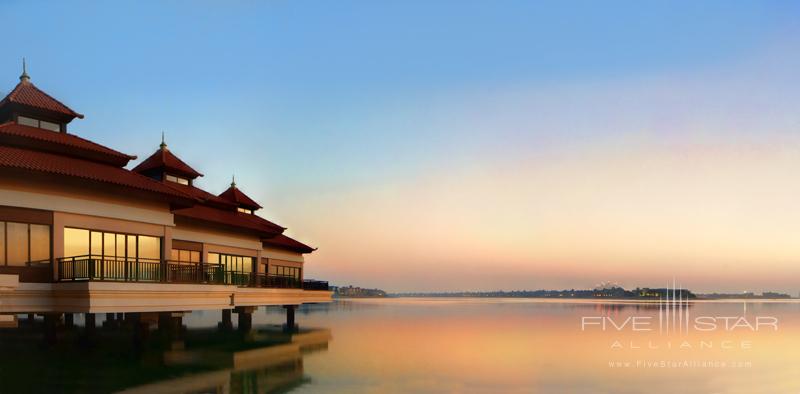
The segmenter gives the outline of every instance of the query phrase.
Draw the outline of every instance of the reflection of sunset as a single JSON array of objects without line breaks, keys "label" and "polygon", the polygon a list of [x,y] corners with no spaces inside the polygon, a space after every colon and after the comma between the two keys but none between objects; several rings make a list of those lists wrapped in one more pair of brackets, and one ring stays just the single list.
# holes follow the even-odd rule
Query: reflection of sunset
[{"label": "reflection of sunset", "polygon": [[[712,386],[716,391],[753,392],[756,387],[800,387],[792,373],[800,364],[795,354],[786,349],[800,349],[799,318],[788,313],[797,309],[797,304],[751,304],[745,315],[752,320],[757,316],[775,316],[780,319],[780,331],[767,329],[754,332],[744,329],[662,335],[657,331],[642,332],[589,329],[581,331],[581,316],[612,316],[618,320],[632,316],[650,316],[657,319],[658,309],[634,304],[605,305],[591,302],[559,303],[533,300],[503,302],[490,300],[402,300],[353,301],[358,306],[348,313],[358,316],[353,319],[331,319],[336,338],[330,345],[331,358],[319,365],[311,357],[307,365],[331,376],[379,377],[386,388],[409,380],[409,387],[444,390],[531,387],[556,391],[593,387],[613,392],[623,389],[632,391],[665,392],[677,387],[670,377],[679,376],[680,387],[690,392],[708,392]],[[691,316],[737,316],[743,313],[742,303],[698,303],[691,306]],[[646,366],[661,361],[687,363],[726,362],[726,368],[679,367],[659,368]],[[638,368],[609,368],[609,361],[641,362]],[[743,342],[751,343],[751,349],[742,350],[738,347]],[[462,382],[457,386],[436,386],[455,381]],[[614,342],[622,343],[623,349],[611,349]],[[648,342],[657,345],[660,349],[648,349]],[[683,343],[690,343],[691,349],[680,348]],[[391,305],[391,310],[382,305],[382,301]],[[733,363],[741,363],[740,368],[732,368]],[[732,343],[733,349],[723,348]]]}]

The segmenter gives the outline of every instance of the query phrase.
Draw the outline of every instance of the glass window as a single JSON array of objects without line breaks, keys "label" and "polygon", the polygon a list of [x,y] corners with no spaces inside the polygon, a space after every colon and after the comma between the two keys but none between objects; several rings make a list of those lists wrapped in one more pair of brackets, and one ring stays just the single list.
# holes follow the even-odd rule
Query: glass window
[{"label": "glass window", "polygon": [[118,259],[123,259],[125,258],[126,248],[125,242],[126,238],[126,235],[122,234],[116,234],[116,255]]},{"label": "glass window", "polygon": [[102,256],[103,252],[102,248],[103,242],[103,236],[101,232],[91,231],[91,237],[90,242],[91,250],[90,254],[96,256]]},{"label": "glass window", "polygon": [[89,231],[87,230],[70,228],[64,228],[64,256],[67,257],[84,256],[89,254]]},{"label": "glass window", "polygon": [[[161,241],[160,237],[142,236],[68,228],[64,228],[64,257],[72,257],[89,255],[111,259],[124,260],[133,260],[137,258],[161,260]],[[31,225],[32,238],[35,225]],[[49,229],[48,226],[42,226]]]},{"label": "glass window", "polygon": [[301,276],[301,269],[297,267],[292,267],[270,264],[268,267],[268,271],[269,275],[282,276],[291,277],[299,280]]},{"label": "glass window", "polygon": [[14,266],[24,266],[28,259],[29,252],[28,235],[28,224],[20,223],[8,222],[6,227],[7,245],[7,264]]},{"label": "glass window", "polygon": [[241,207],[236,209],[238,209],[238,212],[249,214],[253,214],[253,210],[249,209],[241,208]]},{"label": "glass window", "polygon": [[5,265],[5,255],[6,257],[5,248],[5,222],[0,222],[0,265]]},{"label": "glass window", "polygon": [[127,235],[127,254],[128,260],[136,260],[137,240],[135,235]]},{"label": "glass window", "polygon": [[[246,273],[252,272],[254,258],[250,257],[213,253],[209,253],[208,256],[209,263],[214,264],[223,264],[225,271],[232,271]],[[196,258],[199,259],[199,252]]]},{"label": "glass window", "polygon": [[39,121],[36,119],[26,117],[22,116],[18,116],[17,119],[17,123],[21,125],[35,127],[39,127]]},{"label": "glass window", "polygon": [[148,236],[141,236],[141,234],[138,238],[138,257],[141,259],[149,259],[160,260],[161,248],[160,242],[160,238]]},{"label": "glass window", "polygon": [[188,185],[189,183],[188,179],[168,174],[165,175],[166,180],[171,182],[178,183],[184,185]]},{"label": "glass window", "polygon": [[176,261],[183,262],[200,263],[200,251],[193,251],[181,249],[171,249],[171,260]]},{"label": "glass window", "polygon": [[106,258],[110,258],[112,259],[116,257],[116,234],[112,233],[103,233],[103,256]]},{"label": "glass window", "polygon": [[38,262],[43,261],[50,261],[50,226],[46,225],[30,224],[30,261]]},{"label": "glass window", "polygon": [[40,121],[39,123],[39,127],[43,129],[45,129],[58,132],[62,130],[59,124],[45,121]]}]

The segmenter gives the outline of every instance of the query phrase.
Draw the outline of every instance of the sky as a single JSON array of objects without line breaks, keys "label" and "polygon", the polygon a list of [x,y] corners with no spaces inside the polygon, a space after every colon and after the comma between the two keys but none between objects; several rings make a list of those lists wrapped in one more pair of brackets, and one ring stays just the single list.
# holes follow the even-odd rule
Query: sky
[{"label": "sky", "polygon": [[151,1],[88,2],[4,1],[0,6],[7,45],[0,57],[0,90],[7,92],[16,84],[22,56],[27,58],[32,82],[87,117],[70,124],[70,132],[145,159],[157,147],[163,130],[171,150],[205,175],[196,184],[216,194],[224,190],[235,173],[237,185],[265,207],[259,214],[288,228],[287,234],[320,249],[307,257],[305,276],[354,285],[400,291],[590,288],[605,280],[629,287],[666,285],[674,278],[695,291],[800,291],[800,145],[800,6],[790,1],[540,1],[297,1]]}]

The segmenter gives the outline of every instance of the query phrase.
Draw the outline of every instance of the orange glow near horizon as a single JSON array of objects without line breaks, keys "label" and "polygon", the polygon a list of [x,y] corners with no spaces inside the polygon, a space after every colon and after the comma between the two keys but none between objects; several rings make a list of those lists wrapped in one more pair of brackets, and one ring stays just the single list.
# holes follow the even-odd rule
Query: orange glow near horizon
[{"label": "orange glow near horizon", "polygon": [[676,276],[688,287],[698,291],[778,290],[796,292],[787,278],[800,274],[800,224],[800,211],[795,208],[800,196],[800,182],[790,182],[800,161],[800,138],[764,144],[753,142],[675,148],[644,142],[626,143],[625,149],[612,146],[596,147],[568,155],[512,159],[431,173],[308,198],[295,204],[303,208],[292,221],[316,239],[321,250],[308,258],[310,272],[342,284],[383,287],[392,290],[430,290],[586,288],[605,280],[617,281],[627,287],[660,285]]}]

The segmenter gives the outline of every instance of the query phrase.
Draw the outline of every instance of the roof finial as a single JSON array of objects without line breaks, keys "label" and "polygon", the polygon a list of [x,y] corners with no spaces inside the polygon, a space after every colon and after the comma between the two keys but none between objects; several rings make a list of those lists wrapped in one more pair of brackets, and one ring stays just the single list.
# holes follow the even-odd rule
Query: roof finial
[{"label": "roof finial", "polygon": [[232,179],[231,186],[232,188],[236,188],[235,177],[235,173],[233,176],[232,174]]},{"label": "roof finial", "polygon": [[165,134],[163,130],[162,133],[162,137],[161,144],[159,145],[161,150],[166,150],[167,146],[167,145],[165,142]]},{"label": "roof finial", "polygon": [[22,61],[23,70],[22,73],[19,78],[21,82],[28,82],[30,79],[29,75],[27,74],[26,65],[26,60],[23,56]]}]

